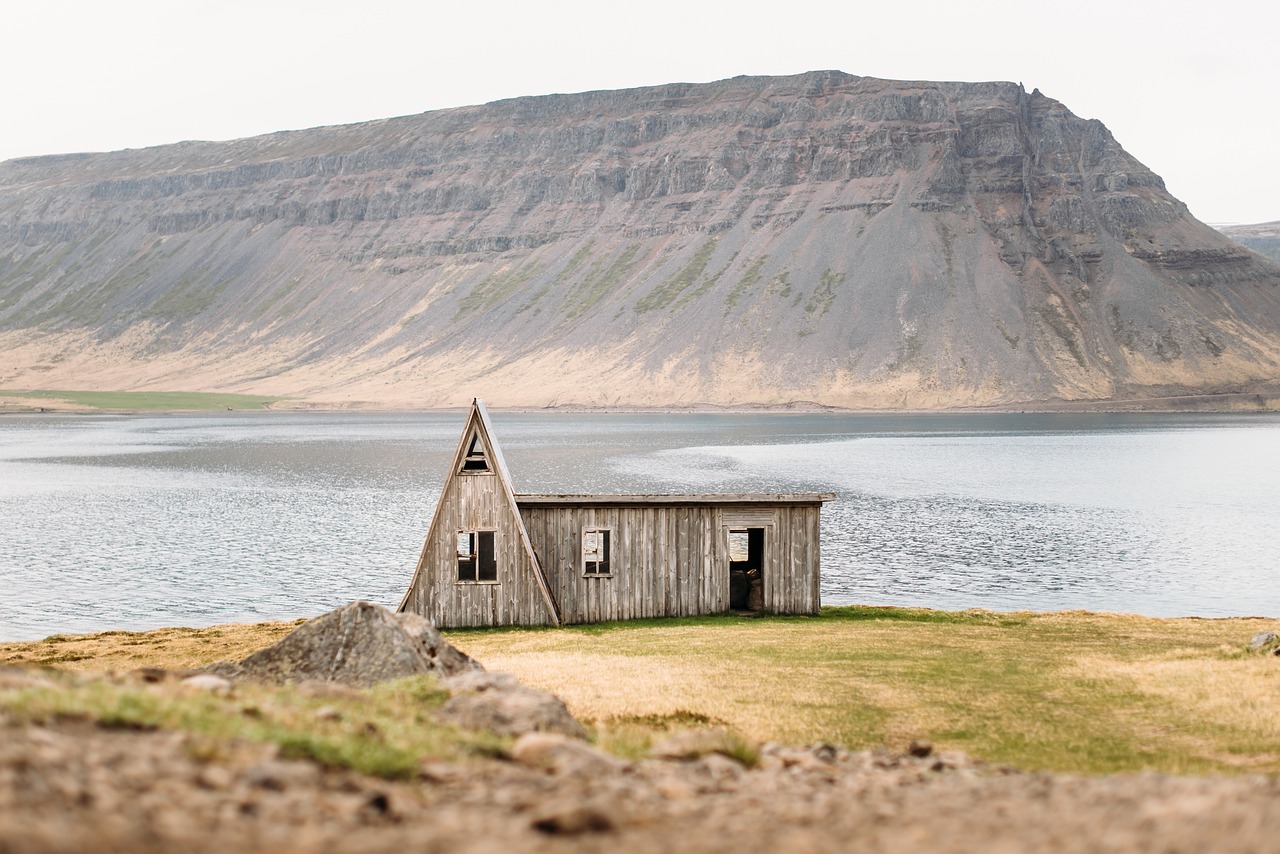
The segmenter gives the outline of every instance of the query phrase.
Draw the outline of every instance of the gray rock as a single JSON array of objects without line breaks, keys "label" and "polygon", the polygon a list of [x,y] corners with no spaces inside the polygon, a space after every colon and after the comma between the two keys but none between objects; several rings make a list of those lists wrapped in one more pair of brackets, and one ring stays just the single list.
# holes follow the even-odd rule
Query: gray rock
[{"label": "gray rock", "polygon": [[613,772],[625,767],[626,763],[576,739],[552,732],[530,732],[520,737],[512,747],[511,755],[514,760],[524,765],[560,774],[595,775]]},{"label": "gray rock", "polygon": [[1251,639],[1249,645],[1250,651],[1256,651],[1264,648],[1276,643],[1278,639],[1277,633],[1273,631],[1266,631],[1255,634]]},{"label": "gray rock", "polygon": [[520,736],[532,732],[557,733],[584,740],[587,735],[581,724],[574,719],[561,699],[551,694],[523,686],[511,674],[471,671],[446,679],[443,683],[452,695],[438,713],[440,720],[468,729],[490,731],[502,735]]},{"label": "gray rock", "polygon": [[444,677],[466,672],[483,670],[479,664],[447,643],[427,620],[412,614],[396,614],[385,608],[368,602],[356,601],[309,621],[273,645],[252,654],[237,664],[222,662],[207,669],[206,673],[231,678],[245,678],[277,683],[319,681],[364,687],[388,680],[429,673]]},{"label": "gray rock", "polygon": [[228,678],[210,673],[200,673],[184,679],[180,684],[185,688],[209,692],[218,695],[226,695],[230,693],[233,687],[232,681]]}]

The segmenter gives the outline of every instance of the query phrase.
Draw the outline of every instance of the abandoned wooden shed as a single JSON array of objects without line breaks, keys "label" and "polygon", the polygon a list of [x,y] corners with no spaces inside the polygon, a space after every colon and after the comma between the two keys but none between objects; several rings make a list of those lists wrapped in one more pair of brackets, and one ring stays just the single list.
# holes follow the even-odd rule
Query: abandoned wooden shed
[{"label": "abandoned wooden shed", "polygon": [[414,575],[397,610],[417,612],[443,627],[560,624],[752,610],[786,614],[817,614],[820,603],[820,510],[833,494],[562,495],[516,494],[483,403],[475,399],[441,492]]}]

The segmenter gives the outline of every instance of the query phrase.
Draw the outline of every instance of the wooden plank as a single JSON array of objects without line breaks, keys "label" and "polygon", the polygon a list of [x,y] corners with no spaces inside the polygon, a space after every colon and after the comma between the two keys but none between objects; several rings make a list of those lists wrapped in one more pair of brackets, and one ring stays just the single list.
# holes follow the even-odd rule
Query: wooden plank
[{"label": "wooden plank", "polygon": [[699,599],[696,611],[700,614],[712,613],[712,583],[714,579],[713,550],[712,536],[714,508],[700,508],[700,537],[701,541]]},{"label": "wooden plank", "polygon": [[677,613],[677,596],[675,582],[675,565],[677,561],[678,547],[674,512],[664,507],[660,512],[662,520],[662,531],[663,547],[662,554],[663,564],[660,576],[663,584],[662,597],[662,616],[672,616]]},{"label": "wooden plank", "polygon": [[642,534],[644,541],[650,547],[636,550],[636,556],[643,561],[643,565],[637,564],[640,569],[640,586],[638,612],[641,617],[654,617],[654,590],[656,583],[657,566],[653,559],[658,548],[656,529],[656,511],[649,509],[643,509],[639,511],[643,521]]}]

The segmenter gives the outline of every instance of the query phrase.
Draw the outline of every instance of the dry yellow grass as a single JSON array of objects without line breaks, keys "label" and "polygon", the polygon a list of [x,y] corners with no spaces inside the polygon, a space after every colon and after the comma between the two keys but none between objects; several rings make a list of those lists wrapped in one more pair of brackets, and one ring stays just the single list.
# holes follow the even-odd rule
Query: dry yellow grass
[{"label": "dry yellow grass", "polygon": [[303,619],[291,622],[222,625],[199,629],[185,628],[167,628],[143,632],[110,631],[83,635],[54,635],[40,641],[26,642],[0,642],[0,663],[47,666],[65,670],[102,671],[126,671],[144,667],[159,667],[169,669],[193,669],[221,660],[238,660],[274,642],[301,624]]},{"label": "dry yellow grass", "polygon": [[[605,734],[680,720],[721,722],[755,740],[799,743],[830,741],[857,747],[905,748],[913,738],[1025,768],[1093,772],[1153,769],[1184,773],[1256,771],[1280,773],[1280,657],[1246,653],[1251,635],[1277,623],[1253,619],[1162,619],[1080,612],[999,614],[882,608],[831,608],[818,618],[715,617],[570,627],[556,630],[512,629],[449,632],[449,639],[492,669],[513,671],[524,682],[562,696],[573,712]],[[182,668],[241,657],[283,635],[297,624],[263,624],[135,633],[112,632],[0,646],[0,662],[32,663],[68,669],[127,670],[143,666]]]}]

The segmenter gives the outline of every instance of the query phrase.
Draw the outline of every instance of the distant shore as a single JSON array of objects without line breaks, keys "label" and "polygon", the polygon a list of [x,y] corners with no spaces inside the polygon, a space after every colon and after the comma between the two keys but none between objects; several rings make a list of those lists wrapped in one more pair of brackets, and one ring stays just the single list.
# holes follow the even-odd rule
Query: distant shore
[{"label": "distant shore", "polygon": [[[653,413],[658,414],[903,414],[1026,413],[1043,414],[1066,413],[1266,413],[1280,411],[1280,384],[1265,389],[1211,393],[1193,393],[1105,400],[1046,400],[945,408],[875,408],[841,407],[808,400],[767,403],[720,404],[704,402],[657,404],[602,404],[566,403],[541,406],[489,406],[494,411],[605,414]],[[450,412],[465,409],[465,404],[430,407],[408,407],[373,401],[338,402],[287,397],[212,392],[36,390],[0,389],[0,414],[113,414],[117,415],[228,411],[328,412]]]}]

